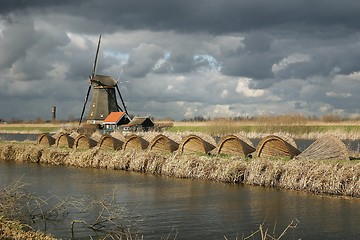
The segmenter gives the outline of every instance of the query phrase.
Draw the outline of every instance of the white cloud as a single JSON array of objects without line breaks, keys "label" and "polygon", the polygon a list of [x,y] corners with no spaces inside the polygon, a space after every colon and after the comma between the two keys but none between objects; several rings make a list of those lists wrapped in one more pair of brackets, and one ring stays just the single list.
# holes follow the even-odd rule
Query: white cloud
[{"label": "white cloud", "polygon": [[310,60],[310,56],[308,55],[296,53],[294,53],[283,59],[278,63],[273,65],[272,68],[272,72],[275,73],[280,71],[286,69],[289,65],[297,63],[307,62]]},{"label": "white cloud", "polygon": [[326,96],[331,97],[336,97],[347,98],[352,96],[352,94],[350,93],[339,93],[332,91],[328,91],[330,92],[326,92]]},{"label": "white cloud", "polygon": [[252,80],[253,79],[243,77],[241,78],[240,78],[236,87],[236,92],[242,94],[247,97],[260,97],[264,95],[265,94],[265,90],[261,89],[251,89],[249,86]]},{"label": "white cloud", "polygon": [[228,89],[227,91],[226,89],[222,91],[220,95],[221,97],[222,98],[226,98],[228,95]]}]

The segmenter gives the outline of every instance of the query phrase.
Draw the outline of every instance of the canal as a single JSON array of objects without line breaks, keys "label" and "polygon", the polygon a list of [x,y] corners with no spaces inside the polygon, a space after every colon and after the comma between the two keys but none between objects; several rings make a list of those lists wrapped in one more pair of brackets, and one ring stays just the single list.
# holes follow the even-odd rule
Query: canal
[{"label": "canal", "polygon": [[[225,239],[242,239],[258,229],[261,222],[271,233],[275,230],[277,237],[287,225],[293,220],[299,221],[297,228],[288,230],[284,239],[358,239],[359,235],[360,211],[360,200],[319,196],[291,191],[267,188],[228,184],[201,180],[175,179],[124,171],[92,169],[83,169],[60,166],[54,166],[0,161],[0,187],[2,188],[16,181],[27,183],[26,190],[40,196],[57,196],[61,198],[80,198],[87,196],[98,198],[113,191],[115,200],[126,208],[135,217],[137,231],[147,239]],[[47,231],[59,238],[67,239],[71,238],[71,219],[80,218],[74,210],[64,219],[47,225]],[[90,229],[78,227],[76,231],[76,239],[87,239],[94,234]]]}]

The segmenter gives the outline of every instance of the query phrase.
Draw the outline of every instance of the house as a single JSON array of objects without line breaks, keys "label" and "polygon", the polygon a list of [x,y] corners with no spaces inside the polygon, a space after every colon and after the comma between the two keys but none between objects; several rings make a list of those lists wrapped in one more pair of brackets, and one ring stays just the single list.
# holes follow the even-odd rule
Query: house
[{"label": "house", "polygon": [[148,131],[154,129],[155,125],[153,121],[148,117],[135,117],[128,123],[129,124],[123,125],[123,131]]},{"label": "house", "polygon": [[130,123],[131,120],[129,116],[124,112],[111,112],[105,119],[103,123],[103,130],[107,133],[115,131],[122,128],[120,126]]}]

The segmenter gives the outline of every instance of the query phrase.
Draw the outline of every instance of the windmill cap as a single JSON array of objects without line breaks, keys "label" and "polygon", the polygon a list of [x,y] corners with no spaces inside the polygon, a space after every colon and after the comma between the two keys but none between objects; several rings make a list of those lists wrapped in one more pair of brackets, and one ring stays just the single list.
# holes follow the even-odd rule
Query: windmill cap
[{"label": "windmill cap", "polygon": [[114,87],[117,83],[116,81],[109,76],[101,75],[95,75],[93,79],[94,81],[95,79],[95,84],[99,85],[100,86],[104,85],[107,86]]}]

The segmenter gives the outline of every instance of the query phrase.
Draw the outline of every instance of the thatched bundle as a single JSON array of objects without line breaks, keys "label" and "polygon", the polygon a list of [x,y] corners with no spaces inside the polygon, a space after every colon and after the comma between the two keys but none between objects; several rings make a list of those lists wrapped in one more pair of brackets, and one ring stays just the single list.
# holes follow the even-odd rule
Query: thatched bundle
[{"label": "thatched bundle", "polygon": [[170,132],[163,132],[162,134],[175,142],[179,144],[182,140],[183,137],[180,135],[182,134]]},{"label": "thatched bundle", "polygon": [[332,135],[327,135],[318,139],[313,143],[298,156],[297,155],[297,159],[308,160],[348,160],[350,159],[349,155],[349,151],[344,143],[338,138]]},{"label": "thatched bundle", "polygon": [[54,145],[56,140],[55,139],[54,137],[46,133],[39,135],[37,139],[37,141],[38,145],[48,147]]},{"label": "thatched bundle", "polygon": [[206,154],[208,153],[216,147],[212,144],[211,144],[200,137],[196,135],[191,134],[183,139],[180,144],[178,149],[179,153],[201,153]]},{"label": "thatched bundle", "polygon": [[64,132],[60,132],[62,133],[59,133],[56,139],[56,144],[55,142],[56,147],[67,147],[71,148],[73,146],[74,142],[75,139],[71,137],[71,136]]},{"label": "thatched bundle", "polygon": [[97,142],[99,142],[103,135],[99,132],[97,131],[93,133],[90,138]]},{"label": "thatched bundle", "polygon": [[272,135],[270,135],[261,140],[258,145],[256,149],[256,156],[259,157],[288,157],[292,158],[300,154],[300,151],[295,147],[288,142],[278,136]]},{"label": "thatched bundle", "polygon": [[138,150],[145,150],[148,146],[149,144],[150,143],[141,137],[135,134],[130,134],[132,135],[127,136],[125,141],[123,145],[123,150],[129,150],[133,149]]},{"label": "thatched bundle", "polygon": [[147,132],[140,132],[136,134],[141,137],[145,140],[150,143],[150,141],[151,143],[153,139],[158,136],[159,133],[158,132],[151,131]]},{"label": "thatched bundle", "polygon": [[91,148],[95,147],[97,144],[97,142],[90,138],[89,138],[82,134],[80,134],[75,138],[73,148],[79,149],[80,148],[88,149]]},{"label": "thatched bundle", "polygon": [[166,136],[162,134],[159,134],[151,141],[148,147],[148,149],[152,151],[163,152],[173,152],[177,150],[179,146],[179,144],[174,141]]},{"label": "thatched bundle", "polygon": [[105,149],[118,150],[122,148],[123,142],[109,135],[103,135],[99,140],[97,146],[98,146],[102,149]]},{"label": "thatched bundle", "polygon": [[289,134],[285,133],[276,133],[278,134],[274,134],[279,137],[291,145],[296,148],[298,148],[298,147],[295,141]]},{"label": "thatched bundle", "polygon": [[189,131],[181,133],[182,137],[182,141],[184,137],[185,138],[190,135],[195,135],[201,138],[205,141],[209,143],[214,146],[216,146],[216,141],[213,136],[212,136],[209,134],[201,132],[194,132]]},{"label": "thatched bundle", "polygon": [[122,142],[125,142],[126,139],[124,135],[120,132],[113,132],[109,135],[112,137],[115,139],[116,139]]},{"label": "thatched bundle", "polygon": [[225,154],[236,155],[245,156],[245,158],[249,154],[255,151],[256,149],[254,148],[249,140],[242,136],[230,135],[228,135],[221,138],[215,150],[215,154],[219,155],[220,154]]}]

